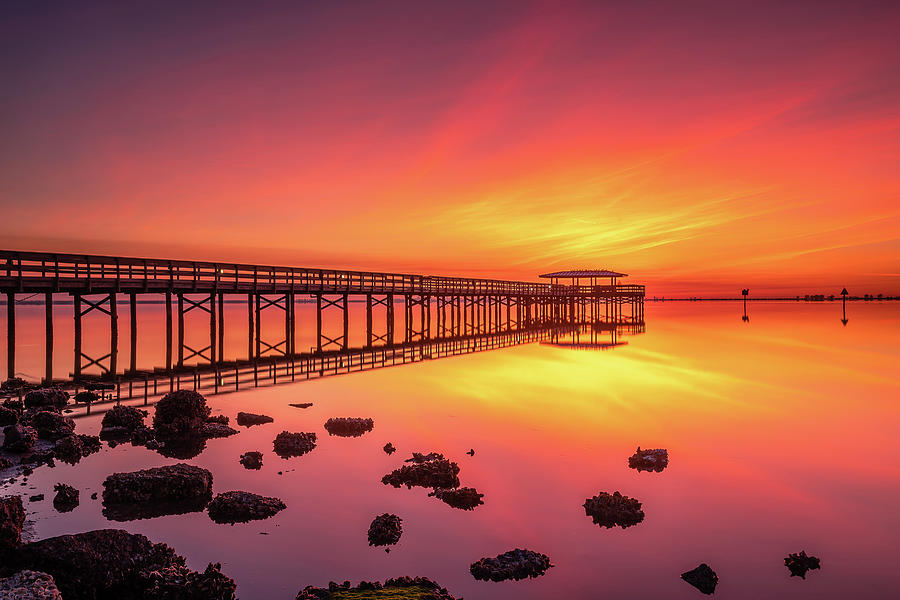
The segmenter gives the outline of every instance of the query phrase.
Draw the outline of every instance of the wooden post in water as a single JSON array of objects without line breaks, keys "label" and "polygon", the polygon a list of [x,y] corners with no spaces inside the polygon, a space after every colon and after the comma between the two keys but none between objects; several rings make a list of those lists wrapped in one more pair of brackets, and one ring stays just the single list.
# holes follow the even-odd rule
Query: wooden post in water
[{"label": "wooden post in water", "polygon": [[247,359],[254,359],[254,354],[253,349],[254,347],[253,342],[255,327],[254,329],[253,306],[253,300],[254,294],[248,293],[247,297],[248,319],[248,348]]},{"label": "wooden post in water", "polygon": [[214,364],[217,360],[217,352],[216,341],[217,337],[216,304],[216,296],[215,292],[211,292],[209,298],[209,308],[210,330],[210,362]]},{"label": "wooden post in water", "polygon": [[372,294],[368,293],[366,296],[366,346],[371,347],[373,342],[372,319],[373,314],[372,303]]},{"label": "wooden post in water", "polygon": [[219,292],[218,297],[218,352],[217,356],[219,361],[224,360],[224,294]]},{"label": "wooden post in water", "polygon": [[394,328],[395,324],[394,309],[394,294],[388,294],[386,302],[387,322],[387,341],[388,345],[392,345],[394,342]]},{"label": "wooden post in water", "polygon": [[118,324],[116,294],[115,292],[109,294],[110,314],[111,323],[110,336],[110,363],[109,374],[111,378],[115,378],[117,370],[117,355],[118,333]]},{"label": "wooden post in water", "polygon": [[349,312],[348,295],[346,292],[343,296],[343,340],[342,349],[345,349],[349,347]]},{"label": "wooden post in water", "polygon": [[166,369],[171,371],[172,365],[173,322],[172,317],[172,300],[170,291],[165,291],[165,298],[166,320]]},{"label": "wooden post in water", "polygon": [[322,298],[321,294],[316,294],[316,307],[317,325],[316,329],[317,333],[317,352],[322,352]]},{"label": "wooden post in water", "polygon": [[179,292],[177,294],[178,316],[178,365],[179,367],[183,365],[184,357],[184,304],[183,293]]},{"label": "wooden post in water", "polygon": [[129,370],[132,372],[136,371],[137,336],[137,310],[136,293],[129,293],[130,327],[130,365]]},{"label": "wooden post in water", "polygon": [[259,293],[254,294],[255,298],[255,357],[260,357],[261,355],[261,298]]},{"label": "wooden post in water", "polygon": [[81,372],[82,344],[82,327],[81,294],[73,294],[74,310],[74,375],[76,379],[80,378]]},{"label": "wooden post in water", "polygon": [[52,381],[53,329],[53,293],[48,291],[45,295],[45,383],[49,385]]},{"label": "wooden post in water", "polygon": [[7,298],[7,366],[8,379],[15,378],[15,292],[9,292],[6,294]]}]

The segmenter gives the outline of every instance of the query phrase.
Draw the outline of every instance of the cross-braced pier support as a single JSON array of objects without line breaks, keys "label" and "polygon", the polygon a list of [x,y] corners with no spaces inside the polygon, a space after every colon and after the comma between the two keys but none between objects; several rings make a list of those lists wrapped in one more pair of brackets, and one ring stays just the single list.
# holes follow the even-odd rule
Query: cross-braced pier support
[{"label": "cross-braced pier support", "polygon": [[[104,376],[114,376],[117,370],[118,323],[116,293],[111,293],[96,300],[90,299],[81,294],[73,294],[74,306],[74,376],[76,380],[81,378],[83,370],[95,366],[99,368]],[[102,356],[94,358],[84,353],[82,345],[82,318],[95,309],[110,316],[110,341],[109,352]],[[82,304],[86,304],[88,308],[82,308]]]}]

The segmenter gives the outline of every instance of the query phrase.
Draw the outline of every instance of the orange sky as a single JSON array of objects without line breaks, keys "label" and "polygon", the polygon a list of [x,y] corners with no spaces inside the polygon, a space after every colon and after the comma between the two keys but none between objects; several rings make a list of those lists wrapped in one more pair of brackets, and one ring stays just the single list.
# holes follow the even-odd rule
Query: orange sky
[{"label": "orange sky", "polygon": [[900,32],[900,5],[893,3],[640,3],[451,3],[392,2],[383,4],[293,3],[262,9],[242,3],[131,6],[103,3],[41,10],[27,4],[5,9],[0,25],[0,247],[530,279],[555,268],[605,266],[630,273],[653,294],[731,294],[746,285],[759,292],[900,293]]}]

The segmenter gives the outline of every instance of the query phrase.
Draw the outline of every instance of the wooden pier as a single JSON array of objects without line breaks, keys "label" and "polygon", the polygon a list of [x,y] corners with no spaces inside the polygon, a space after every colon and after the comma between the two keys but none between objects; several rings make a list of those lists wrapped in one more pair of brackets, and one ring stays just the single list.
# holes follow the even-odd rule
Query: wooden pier
[{"label": "wooden pier", "polygon": [[[224,304],[239,299],[247,305],[248,346],[245,363],[271,358],[314,360],[352,350],[348,341],[352,302],[365,305],[366,344],[359,351],[391,349],[404,345],[522,332],[565,326],[605,323],[643,326],[644,285],[618,285],[617,279],[626,275],[609,271],[582,271],[545,275],[549,283],[221,263],[29,252],[0,251],[0,291],[7,299],[7,377],[15,377],[17,295],[42,295],[46,308],[46,383],[57,381],[52,374],[53,334],[52,302],[56,295],[70,295],[74,304],[74,369],[65,380],[77,382],[97,376],[86,371],[99,369],[101,377],[115,381],[140,374],[136,363],[138,298],[152,295],[164,301],[166,318],[166,361],[162,369],[167,372],[183,368],[190,361],[232,369],[223,359]],[[109,352],[95,358],[82,351],[83,318],[94,310],[109,317]],[[297,348],[296,303],[304,298],[316,301],[315,345],[307,351]],[[209,315],[209,337],[196,348],[185,342],[184,316],[194,310]],[[125,300],[130,305],[130,349],[128,369],[119,369],[118,305]],[[283,313],[283,339],[264,340],[260,322],[264,311]],[[341,326],[332,330],[325,327],[325,314],[339,313]],[[395,335],[397,303],[403,304],[402,335]],[[385,323],[376,323],[372,311],[383,305]],[[572,277],[568,285],[560,281]]]}]

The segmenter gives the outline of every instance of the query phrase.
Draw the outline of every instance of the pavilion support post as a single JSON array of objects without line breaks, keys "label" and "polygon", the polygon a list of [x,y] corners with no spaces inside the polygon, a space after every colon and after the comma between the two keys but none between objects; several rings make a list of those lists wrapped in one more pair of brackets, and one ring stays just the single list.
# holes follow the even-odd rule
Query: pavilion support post
[{"label": "pavilion support post", "polygon": [[82,322],[81,299],[81,295],[73,294],[74,310],[74,348],[75,352],[74,359],[74,375],[76,379],[80,378],[81,372],[82,346]]},{"label": "pavilion support post", "polygon": [[170,370],[172,367],[173,321],[172,316],[172,294],[168,290],[165,294],[166,329],[166,369]]},{"label": "pavilion support post", "polygon": [[136,293],[132,293],[129,294],[130,342],[130,350],[129,359],[130,357],[129,372],[136,372],[137,341],[137,306]]},{"label": "pavilion support post", "polygon": [[52,381],[53,329],[53,296],[52,292],[46,292],[45,297],[45,383],[50,384]]}]

